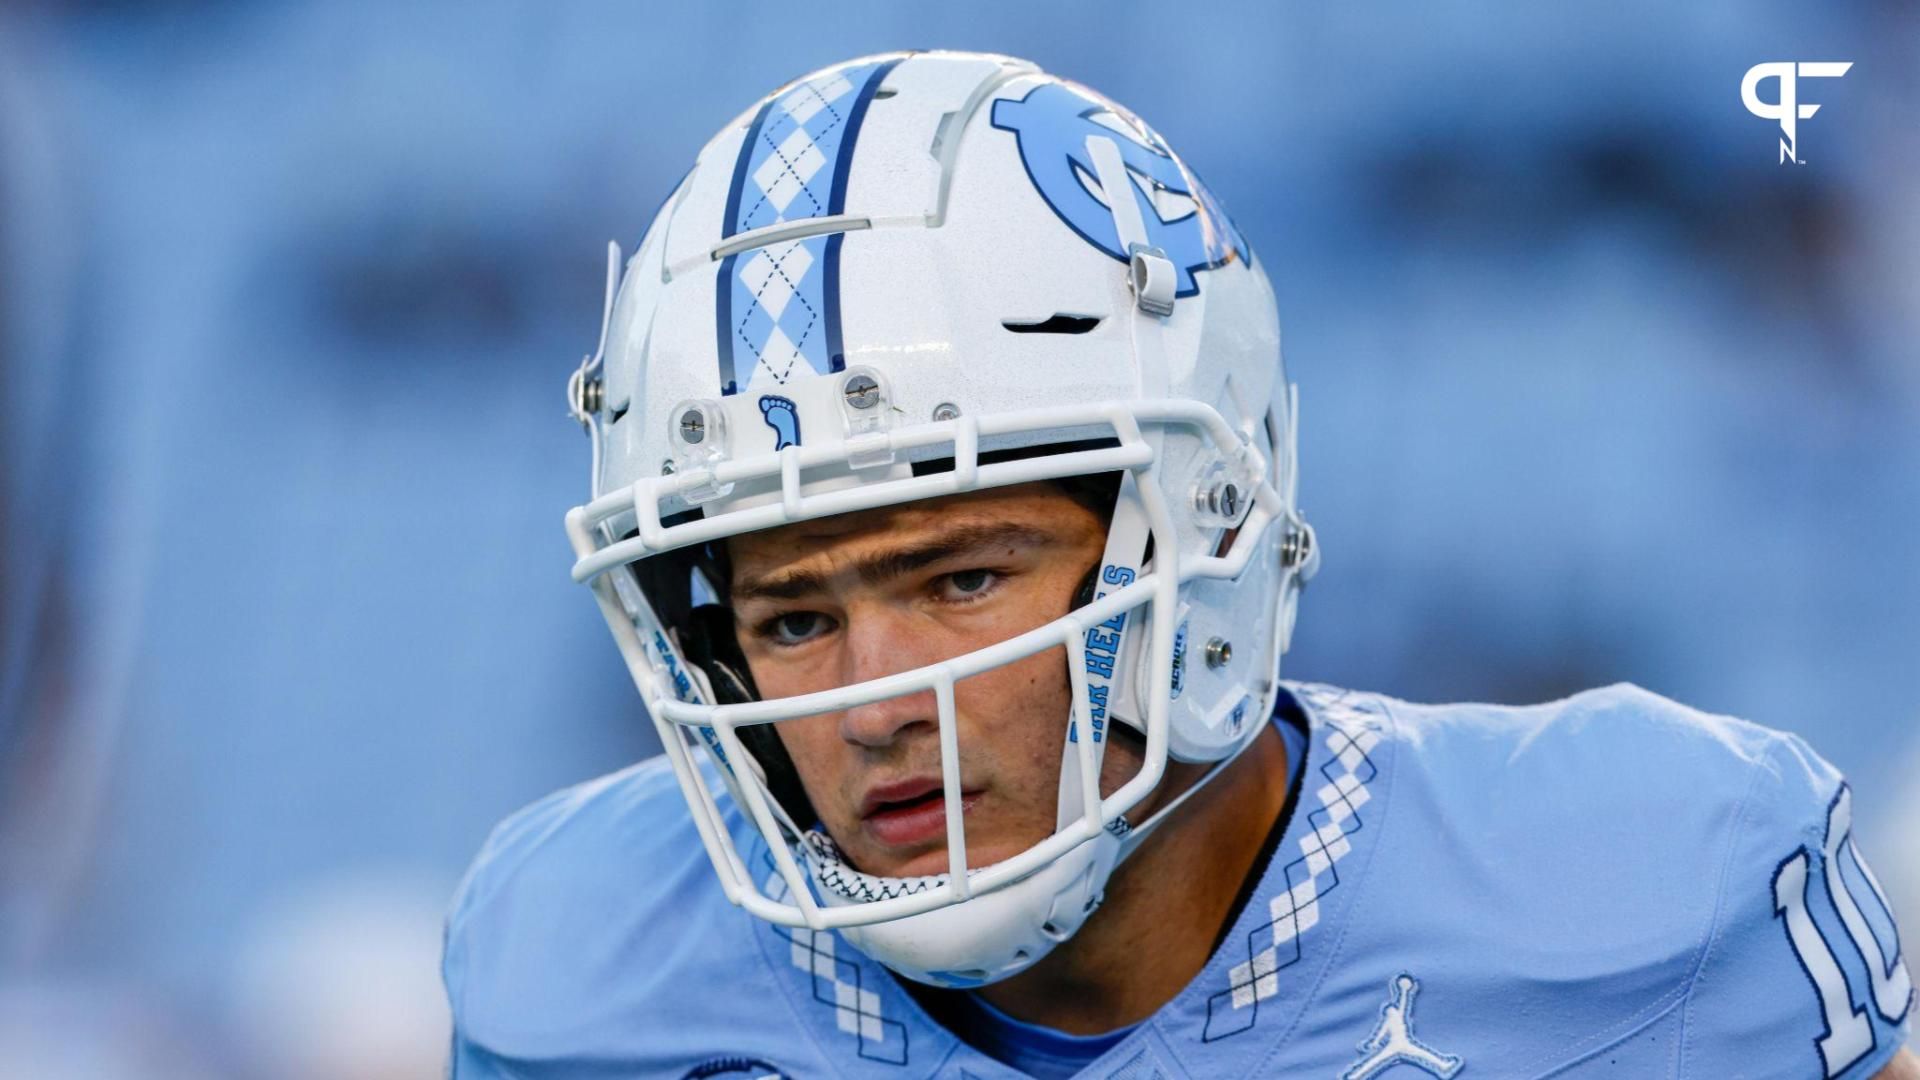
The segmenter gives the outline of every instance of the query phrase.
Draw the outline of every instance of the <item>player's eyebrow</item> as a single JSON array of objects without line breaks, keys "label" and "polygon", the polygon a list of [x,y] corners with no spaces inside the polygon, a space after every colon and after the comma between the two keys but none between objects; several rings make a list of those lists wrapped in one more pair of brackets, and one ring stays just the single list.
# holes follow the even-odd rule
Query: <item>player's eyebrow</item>
[{"label": "player's eyebrow", "polygon": [[[1034,526],[1005,522],[958,525],[921,543],[873,553],[857,561],[852,569],[864,584],[878,585],[935,564],[1001,547],[1045,548],[1060,542],[1054,534]],[[733,584],[732,600],[790,600],[830,591],[828,576],[812,570],[793,570],[756,577],[745,577]]]}]

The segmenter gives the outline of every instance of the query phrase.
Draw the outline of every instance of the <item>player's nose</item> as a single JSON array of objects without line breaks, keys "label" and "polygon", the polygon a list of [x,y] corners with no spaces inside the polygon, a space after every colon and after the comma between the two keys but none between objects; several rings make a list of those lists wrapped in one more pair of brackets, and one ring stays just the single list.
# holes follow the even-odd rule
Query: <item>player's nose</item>
[{"label": "player's nose", "polygon": [[853,707],[842,714],[840,729],[842,737],[848,742],[872,748],[888,747],[921,731],[930,737],[937,733],[938,710],[934,692],[927,690]]},{"label": "player's nose", "polygon": [[[846,686],[904,672],[938,661],[939,657],[923,656],[917,646],[919,638],[899,620],[884,612],[848,612]],[[841,735],[847,742],[870,747],[884,747],[916,733],[927,736],[937,734],[938,708],[935,694],[930,688],[853,707],[841,714]]]}]

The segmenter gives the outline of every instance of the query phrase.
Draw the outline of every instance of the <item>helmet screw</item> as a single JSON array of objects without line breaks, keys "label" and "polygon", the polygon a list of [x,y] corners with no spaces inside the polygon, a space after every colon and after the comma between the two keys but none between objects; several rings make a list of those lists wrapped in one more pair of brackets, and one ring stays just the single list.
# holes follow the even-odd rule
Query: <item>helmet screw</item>
[{"label": "helmet screw", "polygon": [[879,383],[872,376],[862,373],[850,376],[843,385],[843,392],[848,404],[854,408],[863,410],[871,408],[879,402]]},{"label": "helmet screw", "polygon": [[706,435],[707,424],[704,414],[698,408],[691,408],[682,413],[679,423],[679,430],[684,441],[690,444],[697,444],[703,441]]},{"label": "helmet screw", "polygon": [[930,418],[936,422],[952,421],[960,417],[961,412],[958,406],[950,402],[945,402],[934,407]]},{"label": "helmet screw", "polygon": [[1232,659],[1232,642],[1216,637],[1209,640],[1205,647],[1205,656],[1207,665],[1211,669],[1218,669],[1227,665]]},{"label": "helmet screw", "polygon": [[1216,513],[1229,518],[1237,517],[1241,506],[1241,494],[1237,486],[1231,482],[1225,482],[1196,493],[1194,502],[1197,510]]}]

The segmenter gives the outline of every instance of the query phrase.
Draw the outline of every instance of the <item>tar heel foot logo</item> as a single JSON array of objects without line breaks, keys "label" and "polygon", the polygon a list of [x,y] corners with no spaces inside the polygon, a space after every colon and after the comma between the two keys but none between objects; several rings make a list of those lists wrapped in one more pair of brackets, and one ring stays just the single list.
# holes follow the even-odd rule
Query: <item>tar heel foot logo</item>
[{"label": "tar heel foot logo", "polygon": [[776,441],[775,452],[791,446],[798,446],[801,442],[800,423],[795,403],[789,398],[776,395],[764,395],[759,400],[759,407],[765,422],[775,433]]},{"label": "tar heel foot logo", "polygon": [[[1852,62],[1770,62],[1755,65],[1745,73],[1741,86],[1742,101],[1749,112],[1758,117],[1777,121],[1781,129],[1779,163],[1805,164],[1797,149],[1797,121],[1812,118],[1821,106],[1817,103],[1800,104],[1798,78],[1840,78],[1853,66]],[[1775,102],[1762,101],[1758,93],[1760,84],[1771,79],[1778,83],[1778,91]]]},{"label": "tar heel foot logo", "polygon": [[1464,1067],[1463,1059],[1455,1055],[1443,1054],[1415,1038],[1411,1031],[1414,1000],[1421,984],[1409,974],[1401,973],[1389,983],[1389,1000],[1381,1009],[1379,1020],[1371,1035],[1357,1047],[1363,1056],[1342,1074],[1341,1080],[1369,1080],[1394,1065],[1405,1065],[1422,1070],[1441,1080],[1450,1080]]}]

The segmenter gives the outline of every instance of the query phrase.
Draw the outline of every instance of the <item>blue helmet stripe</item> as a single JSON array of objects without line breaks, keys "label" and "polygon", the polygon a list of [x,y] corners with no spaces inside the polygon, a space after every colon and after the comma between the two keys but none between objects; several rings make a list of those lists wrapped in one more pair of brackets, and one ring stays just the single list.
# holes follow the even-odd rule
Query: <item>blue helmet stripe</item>
[{"label": "blue helmet stripe", "polygon": [[[766,101],[750,126],[735,166],[722,231],[723,238],[781,223],[844,213],[848,176],[858,132],[877,88],[900,59],[896,57],[831,70],[802,81]],[[777,385],[799,375],[844,370],[838,283],[841,234],[834,233],[737,252],[721,261],[716,292],[716,325],[721,393],[733,395],[745,387],[762,367]]]}]

